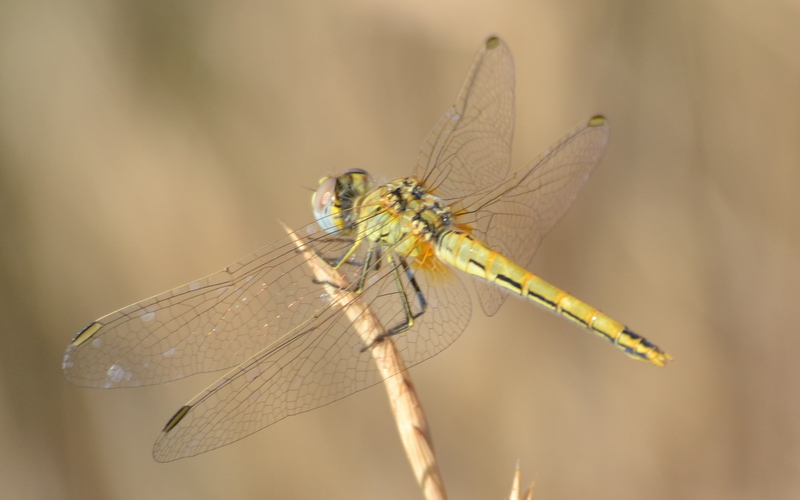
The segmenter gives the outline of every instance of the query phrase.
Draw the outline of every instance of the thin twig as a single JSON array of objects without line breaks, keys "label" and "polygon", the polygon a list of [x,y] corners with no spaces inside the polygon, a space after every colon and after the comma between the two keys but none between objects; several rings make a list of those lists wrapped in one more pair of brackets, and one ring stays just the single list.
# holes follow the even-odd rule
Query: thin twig
[{"label": "thin twig", "polygon": [[512,487],[510,495],[508,500],[532,500],[534,493],[535,483],[531,484],[531,486],[527,489],[523,495],[520,484],[521,484],[521,475],[519,465],[519,460],[515,467],[515,472],[514,477],[512,481]]},{"label": "thin twig", "polygon": [[[368,346],[386,388],[401,439],[411,466],[427,500],[446,500],[446,494],[435,456],[431,436],[421,403],[416,393],[408,372],[396,346],[390,337],[381,337],[386,331],[379,319],[370,308],[357,294],[347,291],[349,285],[340,274],[333,269],[300,239],[288,226],[284,225],[285,229],[304,256],[319,282],[323,283],[335,306],[343,309],[345,313],[362,339],[363,344]],[[377,343],[373,340],[377,338],[382,338]]]}]

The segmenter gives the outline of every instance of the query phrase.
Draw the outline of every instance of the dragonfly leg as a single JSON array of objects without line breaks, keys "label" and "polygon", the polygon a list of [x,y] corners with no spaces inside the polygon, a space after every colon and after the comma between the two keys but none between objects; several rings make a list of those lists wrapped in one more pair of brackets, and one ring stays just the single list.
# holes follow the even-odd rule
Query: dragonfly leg
[{"label": "dragonfly leg", "polygon": [[358,236],[346,253],[336,263],[331,266],[334,270],[337,270],[352,257],[363,242],[363,238],[360,236]]},{"label": "dragonfly leg", "polygon": [[[314,252],[315,255],[332,267],[338,264],[343,259],[339,259],[322,254],[315,248],[313,244],[308,244],[310,250]],[[333,242],[348,243],[348,250],[355,243],[355,239],[351,237],[326,237],[324,241],[325,243]],[[295,253],[301,253],[306,249],[300,247],[295,248]]]},{"label": "dragonfly leg", "polygon": [[[363,292],[368,274],[374,271],[379,271],[381,267],[382,253],[380,246],[374,245],[367,251],[363,262],[353,261],[347,262],[347,265],[356,268],[361,268],[357,271],[358,281],[353,292],[359,294]],[[318,285],[330,285],[339,288],[336,284],[326,281],[321,281],[314,278],[312,282]],[[317,253],[317,255],[325,261],[332,269],[337,269],[334,263]]]},{"label": "dragonfly leg", "polygon": [[[368,349],[377,342],[385,338],[402,333],[410,329],[414,324],[414,320],[426,312],[427,308],[427,301],[419,286],[413,273],[405,259],[400,259],[399,265],[393,257],[386,255],[392,265],[396,283],[399,291],[406,317],[406,320],[390,328],[383,334],[378,336],[368,345],[363,347],[362,352]],[[404,272],[414,290],[414,293],[419,303],[419,311],[413,312],[412,307],[403,285],[399,268],[401,265]]]},{"label": "dragonfly leg", "polygon": [[[331,267],[336,270],[337,270],[345,263],[357,266],[361,266],[361,263],[353,262],[348,262],[352,257],[363,242],[361,236],[354,239],[337,238],[329,241],[340,241],[350,243],[350,246],[347,251],[342,257],[338,258],[326,256],[321,254],[311,247],[311,250]],[[295,252],[301,252],[303,249],[296,249]]]},{"label": "dragonfly leg", "polygon": [[427,301],[418,284],[412,271],[409,267],[405,259],[401,259],[400,262],[403,268],[405,273],[408,278],[410,283],[414,289],[420,307],[420,311],[412,316],[416,318],[420,316],[427,310]]},{"label": "dragonfly leg", "polygon": [[356,285],[355,293],[359,294],[363,291],[366,280],[367,274],[371,267],[371,263],[373,252],[373,248],[370,248],[366,253],[364,261],[361,266],[361,270],[357,286]]},{"label": "dragonfly leg", "polygon": [[[375,253],[375,258],[370,260],[370,262],[374,262],[369,266],[371,268],[370,271],[376,271],[380,270],[381,266],[381,255],[382,255],[380,246],[375,246],[370,251]],[[352,266],[361,268],[362,266],[366,269],[365,265],[366,259],[365,257],[365,261],[360,261],[352,260],[346,263],[347,264]],[[327,261],[332,268],[339,259],[332,259],[334,260]]]},{"label": "dragonfly leg", "polygon": [[[349,261],[363,242],[363,238],[357,237],[354,239],[337,239],[337,241],[345,241],[352,244],[341,258],[331,258],[323,255],[312,247],[311,249],[316,255],[330,266],[334,270],[338,270],[345,263],[349,265],[361,268],[357,294],[363,290],[364,277],[370,261],[372,249],[367,252],[366,260],[367,266],[362,263]],[[321,281],[314,278],[312,282],[318,285],[329,285],[340,289],[339,285],[326,281]]]}]

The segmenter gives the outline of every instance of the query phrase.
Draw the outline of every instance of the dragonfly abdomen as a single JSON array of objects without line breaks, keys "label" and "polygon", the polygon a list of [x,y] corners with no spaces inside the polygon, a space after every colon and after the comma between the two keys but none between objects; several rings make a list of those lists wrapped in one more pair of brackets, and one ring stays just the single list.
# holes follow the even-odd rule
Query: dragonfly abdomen
[{"label": "dragonfly abdomen", "polygon": [[635,359],[662,366],[672,358],[653,344],[595,308],[547,282],[508,259],[501,254],[488,248],[484,243],[474,238],[467,230],[457,229],[441,234],[437,242],[436,251],[439,258],[462,271],[495,284],[511,292],[531,300],[586,328],[609,341]]}]

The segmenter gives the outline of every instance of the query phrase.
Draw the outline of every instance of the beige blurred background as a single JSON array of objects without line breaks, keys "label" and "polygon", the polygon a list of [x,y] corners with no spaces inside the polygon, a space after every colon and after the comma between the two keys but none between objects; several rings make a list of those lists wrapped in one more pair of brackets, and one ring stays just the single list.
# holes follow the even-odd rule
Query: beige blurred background
[{"label": "beige blurred background", "polygon": [[126,1],[58,4],[35,1],[0,2],[0,316],[0,498],[29,499],[181,499],[420,498],[380,387],[291,419],[223,449],[166,465],[153,462],[150,449],[166,418],[216,376],[137,390],[97,391],[68,386],[60,374],[62,352],[72,337],[94,317],[217,270],[282,235],[277,218],[298,226],[310,220],[308,188],[322,175],[357,166],[390,176],[410,172],[423,137],[453,100],[484,36],[501,34],[516,57],[518,94],[514,162],[518,169],[579,122],[598,112],[612,120],[612,139],[607,155],[572,209],[543,244],[533,270],[634,328],[669,351],[677,360],[665,370],[637,363],[561,319],[514,299],[489,320],[478,312],[462,338],[444,353],[412,371],[430,421],[450,498],[491,499],[507,496],[515,461],[519,458],[525,482],[536,479],[538,499],[619,499],[800,499],[800,382],[798,316],[800,270],[800,3],[786,0],[630,1],[460,1],[150,2]]}]

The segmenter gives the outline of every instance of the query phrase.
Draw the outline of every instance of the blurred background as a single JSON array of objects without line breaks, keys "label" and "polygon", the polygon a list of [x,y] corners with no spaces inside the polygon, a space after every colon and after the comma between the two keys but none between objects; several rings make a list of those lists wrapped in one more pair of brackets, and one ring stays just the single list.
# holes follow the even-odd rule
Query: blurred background
[{"label": "blurred background", "polygon": [[630,326],[670,352],[677,360],[664,370],[635,362],[562,319],[512,299],[496,317],[486,319],[476,308],[469,328],[451,348],[412,372],[431,424],[445,482],[452,498],[501,498],[508,494],[515,461],[519,458],[526,483],[536,478],[536,498],[787,499],[800,498],[800,338],[797,318],[800,275],[800,3],[787,0],[623,1],[605,0],[460,2],[338,0],[303,2],[78,1],[65,4],[14,0],[0,3],[0,316],[0,481],[3,499],[420,498],[381,388],[285,421],[224,449],[165,465],[152,461],[150,449],[167,418],[217,375],[144,389],[103,391],[72,387],[60,376],[62,353],[73,336],[92,320],[127,304],[216,271],[282,235],[278,219],[297,227],[311,220],[308,189],[323,175],[358,166],[390,177],[410,172],[423,138],[453,100],[484,37],[493,32],[507,40],[517,63],[517,116],[513,168],[521,167],[582,120],[601,112],[613,123],[609,151],[569,213],[543,243],[532,270]]}]

